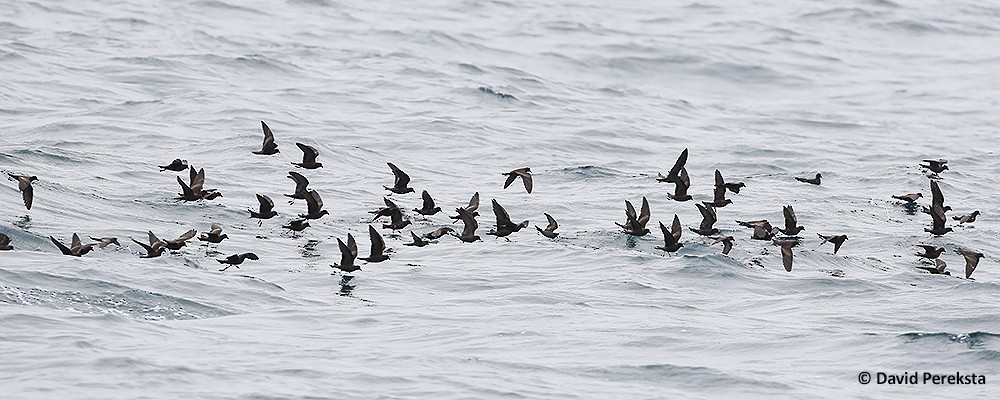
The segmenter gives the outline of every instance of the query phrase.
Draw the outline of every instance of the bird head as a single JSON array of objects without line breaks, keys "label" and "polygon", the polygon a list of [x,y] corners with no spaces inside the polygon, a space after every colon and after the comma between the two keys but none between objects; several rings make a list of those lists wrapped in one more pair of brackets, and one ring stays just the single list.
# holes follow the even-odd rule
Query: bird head
[{"label": "bird head", "polygon": [[329,215],[329,214],[327,210],[322,210],[319,215]]},{"label": "bird head", "polygon": [[227,239],[229,238],[228,234],[223,234],[219,237],[223,239]]},{"label": "bird head", "polygon": [[271,217],[274,217],[278,215],[277,212],[272,210],[271,213]]}]

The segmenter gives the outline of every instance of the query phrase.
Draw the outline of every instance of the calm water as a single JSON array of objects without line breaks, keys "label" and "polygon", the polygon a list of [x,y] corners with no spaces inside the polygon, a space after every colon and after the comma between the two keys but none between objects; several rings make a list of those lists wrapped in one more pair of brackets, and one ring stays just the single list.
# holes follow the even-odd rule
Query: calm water
[{"label": "calm water", "polygon": [[[902,396],[964,399],[1000,395],[1000,280],[997,221],[1000,6],[969,1],[725,2],[584,1],[342,2],[327,1],[27,2],[0,0],[0,171],[38,175],[33,210],[24,211],[14,182],[5,183],[0,231],[11,236],[17,251],[0,253],[0,388],[16,399],[524,398],[885,398]],[[341,259],[336,240],[352,232],[367,253],[367,219],[392,181],[388,160],[407,170],[418,193],[390,196],[407,210],[419,206],[419,190],[428,189],[449,216],[476,191],[482,194],[481,243],[466,244],[449,237],[423,249],[401,246],[409,237],[384,230],[393,260],[366,266],[346,288],[328,265]],[[731,256],[686,230],[681,253],[663,257],[656,223],[679,215],[686,227],[701,220],[693,204],[667,200],[673,185],[654,182],[686,147],[696,200],[710,198],[714,169],[748,185],[720,215],[719,229],[738,238]],[[59,255],[47,236],[114,236],[144,240],[147,229],[168,238],[220,222],[232,238],[214,246],[194,241],[180,252],[143,260],[134,244],[73,258]],[[942,157],[952,161],[940,181],[953,215],[982,210],[980,220],[938,239],[922,233],[930,218],[893,204],[890,195],[930,191],[919,159]],[[316,146],[326,168],[305,172],[331,212],[296,238],[279,227],[306,205],[284,201],[298,141]],[[784,272],[778,248],[755,240],[733,221],[766,218],[778,224],[785,204],[792,204],[806,230],[791,273]],[[859,385],[861,371],[987,374],[986,386]],[[914,243],[943,244],[950,269],[960,276],[965,262],[950,249],[961,247],[986,253],[972,281],[919,273]],[[156,169],[176,157],[207,170],[207,186],[225,193],[216,201],[176,204],[176,174]],[[506,241],[484,235],[493,224],[488,202],[495,198],[517,219],[544,226],[544,211],[559,219],[561,236],[554,241],[526,229]],[[613,225],[624,220],[623,201],[644,197],[651,201],[653,235],[629,239]],[[536,175],[534,193],[502,188],[502,172],[528,165]],[[256,206],[255,192],[274,197],[280,217],[257,225],[245,209]],[[252,156],[261,143],[259,120],[270,123],[282,153],[272,157]],[[222,273],[215,258],[252,250],[262,259]],[[417,233],[450,224],[445,213],[426,218],[410,213]],[[815,233],[850,235],[838,256]],[[825,178],[818,188],[792,180],[819,171]]]}]

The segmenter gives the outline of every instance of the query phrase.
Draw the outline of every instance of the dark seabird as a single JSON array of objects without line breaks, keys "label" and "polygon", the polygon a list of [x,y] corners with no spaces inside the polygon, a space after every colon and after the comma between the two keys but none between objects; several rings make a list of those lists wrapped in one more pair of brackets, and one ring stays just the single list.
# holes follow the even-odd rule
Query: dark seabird
[{"label": "dark seabird", "polygon": [[369,257],[358,258],[371,263],[378,263],[389,259],[389,256],[385,254],[385,241],[373,226],[369,225],[369,234],[371,242],[370,255]]},{"label": "dark seabird", "polygon": [[413,242],[409,243],[404,243],[405,246],[410,246],[423,247],[433,242],[430,241],[425,239],[418,236],[412,231],[411,232],[411,236],[413,240]]},{"label": "dark seabird", "polygon": [[1,233],[0,234],[0,251],[8,251],[13,249],[13,246],[11,244],[11,238],[5,234]]},{"label": "dark seabird", "polygon": [[921,247],[924,251],[924,253],[916,253],[917,256],[929,259],[936,259],[946,250],[942,247],[937,247],[930,245],[913,245],[917,247]]},{"label": "dark seabird", "polygon": [[642,236],[647,234],[651,231],[645,227],[650,218],[650,212],[647,199],[643,196],[641,211],[637,217],[634,207],[630,201],[625,200],[626,208],[626,225],[615,223],[624,230],[624,233],[637,236]]},{"label": "dark seabird", "polygon": [[777,231],[767,220],[743,221],[739,221],[735,221],[742,226],[754,229],[751,238],[753,240],[772,240]]},{"label": "dark seabird", "polygon": [[373,218],[371,222],[375,221],[379,218],[385,216],[391,216],[395,212],[400,210],[398,206],[392,201],[385,197],[383,199],[385,206],[381,207],[374,211],[368,212],[374,214]]},{"label": "dark seabird", "polygon": [[668,198],[677,201],[682,202],[691,200],[693,198],[687,192],[691,184],[689,175],[685,168],[681,168],[679,177],[672,182],[675,184],[675,191],[673,195],[667,194]]},{"label": "dark seabird", "polygon": [[176,159],[169,164],[165,166],[157,166],[161,169],[160,173],[167,170],[174,171],[178,172],[186,170],[188,168],[188,164],[186,160]]},{"label": "dark seabird", "polygon": [[202,234],[199,238],[199,240],[208,242],[213,243],[219,243],[225,239],[229,238],[227,234],[222,234],[222,226],[218,224],[212,224],[209,232]]},{"label": "dark seabird", "polygon": [[559,227],[557,222],[549,213],[544,213],[548,221],[548,225],[543,229],[537,226],[535,226],[539,233],[548,238],[553,239],[555,238],[560,234],[554,231]]},{"label": "dark seabird", "polygon": [[360,270],[360,266],[354,264],[358,251],[356,243],[352,235],[348,233],[348,242],[346,245],[341,239],[337,239],[340,250],[342,254],[342,258],[340,263],[331,265],[332,268],[338,269],[344,272],[351,273]]},{"label": "dark seabird", "polygon": [[252,154],[263,155],[271,155],[279,153],[278,147],[275,142],[273,133],[264,121],[261,121],[262,128],[264,136],[262,147],[261,151],[253,151]]},{"label": "dark seabird", "polygon": [[54,237],[50,236],[50,240],[55,244],[64,255],[74,256],[79,257],[88,253],[93,249],[94,244],[83,245],[78,235],[75,232],[72,236],[72,242],[70,248],[55,239]]},{"label": "dark seabird", "polygon": [[159,257],[166,249],[166,248],[162,240],[161,240],[154,235],[152,231],[148,231],[149,244],[142,243],[133,238],[131,240],[145,249],[147,254],[140,258],[152,258]]},{"label": "dark seabird", "polygon": [[927,165],[922,164],[919,166],[925,168],[935,173],[940,173],[944,171],[949,169],[947,165],[948,161],[944,159],[932,160],[929,159],[921,161],[928,163]]},{"label": "dark seabird", "polygon": [[703,219],[698,229],[689,228],[691,231],[703,236],[711,236],[719,233],[718,229],[712,228],[717,221],[717,215],[716,210],[712,207],[700,204],[696,204],[703,218]]},{"label": "dark seabird", "polygon": [[447,227],[442,227],[422,235],[423,238],[431,240],[438,239],[450,233],[455,233],[454,229]]},{"label": "dark seabird", "polygon": [[517,224],[513,223],[507,211],[494,199],[492,201],[493,210],[497,220],[495,229],[491,229],[487,234],[499,237],[505,237],[529,225],[529,221],[527,220]]},{"label": "dark seabird", "polygon": [[196,172],[194,168],[190,166],[190,184],[185,183],[180,177],[176,177],[178,182],[182,188],[182,192],[176,200],[195,201],[203,199],[211,200],[222,195],[214,189],[207,190],[203,188],[205,179],[205,172],[204,167]]},{"label": "dark seabird", "polygon": [[[480,201],[479,193],[477,191],[471,198],[468,204],[464,209],[474,216],[478,216],[479,214],[477,211]],[[454,220],[460,220],[461,216],[456,214],[456,216],[449,217]]]},{"label": "dark seabird", "polygon": [[296,184],[295,190],[293,194],[285,194],[285,196],[294,199],[307,199],[309,192],[308,188],[309,182],[307,178],[300,174],[294,171],[289,171],[287,177],[293,180]]},{"label": "dark seabird", "polygon": [[317,149],[311,146],[300,143],[296,143],[303,153],[303,158],[301,163],[290,163],[299,167],[309,169],[314,169],[322,167],[322,163],[315,162],[319,154]]},{"label": "dark seabird", "polygon": [[915,203],[918,199],[922,198],[922,193],[912,193],[904,195],[900,196],[894,195],[891,197],[894,199],[905,201],[911,203]]},{"label": "dark seabird", "polygon": [[18,181],[18,189],[22,194],[22,199],[27,210],[30,210],[33,202],[33,187],[31,183],[37,180],[36,176],[17,175],[13,174],[8,174],[12,180]]},{"label": "dark seabird", "polygon": [[323,210],[323,202],[319,194],[316,190],[310,190],[306,199],[307,203],[307,214],[299,214],[299,218],[312,219],[318,219],[325,215],[329,214],[327,210]]},{"label": "dark seabird", "polygon": [[452,235],[460,239],[461,241],[469,243],[480,240],[480,237],[474,233],[478,228],[478,224],[471,212],[464,208],[458,208],[456,209],[464,224],[464,228],[460,236],[452,233]]},{"label": "dark seabird", "polygon": [[410,178],[407,174],[392,163],[387,163],[394,175],[394,184],[392,187],[384,186],[385,189],[397,194],[406,194],[414,191],[414,189],[408,186]]},{"label": "dark seabird", "polygon": [[712,202],[702,202],[706,205],[714,207],[724,207],[727,205],[732,203],[732,200],[726,198],[726,193],[727,189],[725,185],[725,182],[719,170],[715,170],[715,186],[713,200]]},{"label": "dark seabird", "polygon": [[923,266],[917,266],[916,268],[929,272],[931,274],[941,274],[951,276],[950,272],[944,270],[947,268],[947,264],[943,260],[939,259],[935,259],[935,267]]},{"label": "dark seabird", "polygon": [[422,208],[413,210],[417,212],[422,215],[433,215],[441,211],[441,208],[436,206],[433,200],[427,191],[423,189],[421,197],[423,201]]},{"label": "dark seabird", "polygon": [[100,238],[90,237],[90,239],[98,242],[97,244],[99,248],[103,249],[104,248],[111,244],[115,244],[116,246],[121,247],[121,246],[117,238],[113,237],[106,237]]},{"label": "dark seabird", "polygon": [[816,185],[820,185],[821,183],[821,174],[817,173],[814,178],[807,178],[795,177],[796,180],[802,182],[811,184]]},{"label": "dark seabird", "polygon": [[774,241],[774,244],[781,247],[782,259],[783,265],[787,272],[789,272],[792,270],[793,260],[793,255],[792,248],[800,244],[798,240],[782,240],[780,241]]},{"label": "dark seabird", "polygon": [[658,221],[659,226],[664,237],[664,245],[655,247],[655,248],[668,253],[677,252],[684,244],[679,242],[682,235],[682,228],[680,222],[679,217],[675,214],[670,230],[660,222]]},{"label": "dark seabird", "polygon": [[945,206],[944,203],[945,199],[938,183],[934,180],[930,181],[930,186],[932,194],[932,207],[939,206],[946,211],[950,211],[952,209],[948,206]]},{"label": "dark seabird", "polygon": [[844,242],[848,239],[847,235],[838,235],[828,236],[820,234],[816,234],[822,239],[820,246],[828,242],[833,243],[834,245],[834,254],[838,254],[837,253]]},{"label": "dark seabird", "polygon": [[958,216],[954,216],[953,219],[959,221],[958,223],[961,224],[975,222],[977,218],[980,214],[979,210],[971,212],[973,213]]},{"label": "dark seabird", "polygon": [[960,254],[965,258],[966,264],[966,279],[969,279],[974,271],[977,267],[980,259],[984,257],[983,253],[976,252],[962,249],[956,249],[955,251]]},{"label": "dark seabird", "polygon": [[390,224],[383,224],[383,229],[390,229],[394,231],[403,229],[411,223],[411,221],[403,218],[402,209],[396,208],[389,214],[390,220]]},{"label": "dark seabird", "polygon": [[714,245],[718,243],[723,243],[723,249],[722,254],[727,255],[729,254],[735,244],[733,236],[725,236],[723,237],[715,237],[713,243],[710,245]]},{"label": "dark seabird", "polygon": [[259,260],[259,257],[255,254],[251,252],[239,254],[234,254],[229,256],[225,259],[217,260],[220,264],[229,264],[219,271],[225,271],[229,268],[234,266],[240,269],[239,265],[243,263],[246,259],[255,260]]},{"label": "dark seabird", "polygon": [[273,210],[274,206],[274,203],[271,198],[265,195],[257,194],[256,195],[259,202],[259,211],[255,211],[252,209],[247,209],[250,213],[251,218],[264,219],[269,219],[278,215],[278,213]]},{"label": "dark seabird", "polygon": [[944,209],[940,205],[936,205],[931,208],[931,214],[933,221],[932,228],[925,228],[925,232],[927,232],[937,236],[943,235],[954,230],[950,227],[946,227],[946,217]]},{"label": "dark seabird", "polygon": [[310,225],[307,219],[295,219],[297,220],[292,220],[286,225],[282,226],[282,228],[289,229],[293,231],[298,232],[302,231],[310,226]]},{"label": "dark seabird", "polygon": [[791,205],[788,205],[783,208],[784,219],[785,221],[785,228],[783,229],[778,228],[780,232],[788,236],[796,236],[800,232],[804,230],[804,226],[797,226],[797,219],[793,209]]},{"label": "dark seabird", "polygon": [[503,173],[501,174],[507,176],[506,180],[504,184],[504,189],[508,188],[513,182],[515,180],[520,177],[526,190],[529,195],[532,191],[533,184],[531,172],[529,167],[522,167],[524,168],[515,169],[507,173]]},{"label": "dark seabird", "polygon": [[680,172],[684,167],[688,158],[688,150],[686,147],[679,156],[672,167],[667,176],[663,176],[659,173],[656,181],[668,183],[675,183],[680,176]]},{"label": "dark seabird", "polygon": [[716,182],[716,186],[722,186],[735,194],[739,194],[741,188],[746,187],[745,183],[741,182],[726,182],[723,178],[719,170],[716,170],[716,176],[715,174]]},{"label": "dark seabird", "polygon": [[[186,245],[186,241],[192,239],[198,232],[194,229],[190,229],[190,230],[181,235],[175,240],[168,240],[162,241],[163,245],[168,249],[173,250],[178,250]],[[217,225],[213,225],[213,229],[214,227]],[[221,226],[219,229],[221,230]]]}]

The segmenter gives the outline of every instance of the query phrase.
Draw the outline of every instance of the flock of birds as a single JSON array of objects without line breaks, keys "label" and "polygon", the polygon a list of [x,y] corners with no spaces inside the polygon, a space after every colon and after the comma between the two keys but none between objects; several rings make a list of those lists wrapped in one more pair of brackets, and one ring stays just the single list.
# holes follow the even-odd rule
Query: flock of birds
[{"label": "flock of birds", "polygon": [[[402,230],[412,222],[404,216],[404,211],[387,197],[383,197],[384,206],[370,212],[374,215],[368,228],[371,243],[369,257],[358,257],[357,241],[350,233],[345,240],[337,238],[342,260],[330,266],[349,274],[361,269],[358,260],[374,263],[389,260],[384,238],[372,224],[383,217],[389,217],[389,223],[381,225],[383,229]],[[774,227],[768,220],[736,221],[739,225],[752,229],[750,240],[769,241],[781,248],[783,266],[787,272],[792,270],[795,247],[804,239],[798,235],[806,229],[799,225],[793,207],[788,205],[783,208],[784,227]],[[742,182],[727,182],[720,171],[716,170],[713,200],[695,203],[702,216],[700,226],[688,228],[694,233],[713,239],[712,245],[723,243],[722,253],[728,255],[735,244],[734,236],[720,236],[720,231],[713,226],[718,220],[718,210],[734,202],[727,198],[727,192],[738,194],[746,185]],[[466,206],[457,208],[452,220],[462,221],[464,227],[459,233],[449,227],[442,227],[421,235],[410,230],[412,241],[403,245],[424,247],[449,234],[466,243],[477,242],[479,195],[477,191]],[[328,214],[319,192],[308,188],[309,180],[298,172],[290,171],[287,176],[295,182],[295,192],[284,195],[293,200],[306,200],[307,211],[281,227],[296,234],[310,227],[310,220],[317,220]],[[947,226],[947,212],[953,210],[944,204],[944,197],[935,178],[948,169],[947,160],[926,160],[920,166],[930,171],[931,207],[921,207],[932,219],[932,226],[924,231],[940,237],[954,229]],[[176,159],[167,165],[159,166],[162,171],[189,172],[188,182],[177,176],[182,191],[175,200],[189,202],[215,199],[224,196],[217,189],[205,189],[205,169],[197,170],[183,159]],[[666,196],[677,202],[689,202],[694,199],[688,192],[692,184],[686,167],[689,152],[685,148],[666,176],[658,174],[656,181],[675,184],[673,193]],[[197,230],[191,229],[175,239],[162,240],[149,230],[147,243],[131,239],[146,251],[140,258],[160,257],[166,250],[178,250],[197,235]],[[648,200],[643,196],[639,213],[630,201],[625,201],[626,223],[615,223],[628,235],[643,236],[651,232],[646,226],[651,217]],[[84,244],[75,232],[69,247],[51,236],[48,237],[62,254],[80,257],[93,250],[95,246],[102,248],[112,244],[121,246],[116,237],[89,238],[95,242]],[[529,221],[514,223],[505,208],[494,199],[492,203],[497,225],[486,234],[504,238],[529,226]],[[659,227],[664,237],[664,244],[655,248],[668,254],[679,251],[684,245],[681,241],[683,231],[679,217],[675,213],[670,228],[659,222]],[[950,275],[946,262],[939,257],[946,251],[943,247],[917,243],[924,251],[915,255],[933,261],[933,265],[916,267],[932,274]],[[393,163],[387,163],[394,176],[394,185],[383,187],[390,192],[401,195],[416,192],[410,185],[410,177]],[[248,209],[250,217],[261,221],[278,216],[273,200],[266,195],[257,194],[258,209]],[[26,208],[30,211],[34,197],[32,183],[37,180],[36,176],[9,174],[10,179],[17,182]],[[317,148],[301,143],[295,144],[304,153],[301,162],[291,164],[307,170],[322,168]],[[504,190],[520,178],[528,194],[532,193],[533,181],[530,168],[523,167],[505,173]],[[266,123],[262,121],[263,141],[261,149],[251,153],[263,156],[279,154],[273,133]],[[984,254],[956,247],[955,252],[963,256],[966,263],[965,277],[969,280]],[[216,261],[225,265],[220,271],[239,266],[247,260],[260,260],[256,254],[246,251]],[[421,194],[423,206],[412,210],[425,217],[442,212],[425,189]],[[200,241],[219,243],[228,238],[219,224],[213,224],[209,231],[197,236]],[[550,214],[544,213],[548,223],[544,228],[535,226],[537,231],[546,238],[556,239],[559,225]],[[822,244],[832,243],[835,255],[849,238],[845,234],[829,235],[818,234]],[[922,193],[892,196],[909,208],[915,209]],[[975,211],[969,214],[952,217],[961,224],[974,222],[981,212]],[[818,173],[812,178],[795,177],[799,182],[815,185],[822,185],[822,175]],[[12,250],[11,238],[0,232],[0,250]]]}]

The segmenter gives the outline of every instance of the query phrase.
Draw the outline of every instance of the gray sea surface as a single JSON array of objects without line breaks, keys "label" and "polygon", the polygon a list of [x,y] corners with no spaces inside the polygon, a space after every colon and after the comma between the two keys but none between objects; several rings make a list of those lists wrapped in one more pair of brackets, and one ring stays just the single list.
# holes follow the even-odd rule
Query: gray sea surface
[{"label": "gray sea surface", "polygon": [[[1000,179],[1000,3],[976,1],[534,1],[334,1],[330,0],[0,1],[0,172],[36,175],[34,207],[25,211],[15,181],[0,187],[0,231],[12,237],[15,251],[0,252],[0,386],[8,399],[445,399],[1000,398],[1000,250],[997,246]],[[400,232],[379,229],[393,251],[391,261],[364,265],[348,283],[329,266],[341,260],[337,240],[353,233],[366,256],[368,220],[393,181],[386,161],[410,173],[416,193],[389,196],[406,210],[420,206],[420,191],[428,190],[444,211],[428,218],[408,212],[413,224]],[[694,203],[668,200],[674,185],[655,182],[687,147],[694,200],[710,200],[715,170],[747,185],[719,215],[718,228],[737,239],[730,256],[689,230],[701,221]],[[890,196],[921,191],[930,202],[929,175],[916,165],[924,158],[947,158],[951,169],[937,177],[954,216],[980,209],[981,219],[938,238],[923,232],[931,217],[900,206]],[[751,237],[735,220],[767,219],[780,226],[783,205],[793,205],[804,230],[791,273],[784,270],[779,248]],[[448,217],[477,191],[482,195],[480,242],[469,244],[450,237],[423,248],[403,246],[410,234],[453,225]],[[305,173],[331,213],[297,236],[280,227],[307,207],[281,196],[294,190],[289,170]],[[166,239],[221,223],[231,239],[215,245],[199,241],[155,259],[138,258],[147,229]],[[157,170],[176,157],[206,170],[206,185],[225,194],[212,202],[176,203],[178,173]],[[986,385],[862,385],[857,377],[862,373],[986,374]],[[505,206],[514,220],[545,226],[544,211],[558,219],[560,236],[550,241],[530,227],[503,240],[485,234],[493,225],[491,198]],[[80,258],[61,256],[47,236],[66,241],[76,231],[82,236],[117,236],[125,247],[97,250]],[[652,204],[651,234],[636,238],[621,233],[625,199],[638,204],[645,195]],[[921,273],[916,243],[945,246],[951,277]],[[682,251],[664,256],[657,221],[668,225],[676,213],[685,226]],[[259,224],[248,216],[257,192],[274,198],[280,217]],[[325,168],[306,171],[289,165],[301,157],[296,141],[317,147]],[[535,173],[530,196],[517,181],[504,191],[502,173],[526,165]],[[281,154],[259,157],[261,119],[271,125]],[[966,279],[958,247],[986,253],[971,281]],[[261,258],[221,273],[216,259],[250,250]],[[848,234],[838,255],[815,234]],[[794,181],[818,172],[825,177],[820,187]]]}]

